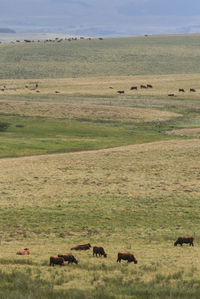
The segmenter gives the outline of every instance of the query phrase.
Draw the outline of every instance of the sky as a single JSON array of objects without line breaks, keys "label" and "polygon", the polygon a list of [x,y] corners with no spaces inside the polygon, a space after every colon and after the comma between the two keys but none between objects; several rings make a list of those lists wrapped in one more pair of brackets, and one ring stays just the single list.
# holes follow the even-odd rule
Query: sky
[{"label": "sky", "polygon": [[0,0],[0,28],[10,28],[19,33],[26,32],[37,32],[60,33],[94,36],[127,36],[148,34],[185,33],[200,32],[200,0]]}]

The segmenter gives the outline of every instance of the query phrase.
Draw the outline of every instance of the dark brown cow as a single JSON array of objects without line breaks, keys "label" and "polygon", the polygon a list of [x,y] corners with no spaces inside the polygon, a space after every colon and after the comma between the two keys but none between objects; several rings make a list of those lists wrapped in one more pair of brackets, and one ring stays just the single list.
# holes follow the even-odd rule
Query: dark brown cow
[{"label": "dark brown cow", "polygon": [[89,244],[77,245],[74,247],[70,249],[72,250],[86,250],[90,249],[91,245],[88,243]]},{"label": "dark brown cow", "polygon": [[17,252],[16,254],[19,255],[29,255],[30,253],[29,249],[27,248],[25,248],[25,249]]},{"label": "dark brown cow", "polygon": [[193,242],[194,240],[194,238],[190,236],[185,236],[187,237],[178,237],[177,241],[174,243],[174,246],[177,246],[179,244],[182,246],[183,243],[188,244],[191,246],[194,246]]},{"label": "dark brown cow", "polygon": [[133,86],[129,89],[132,90],[137,90],[137,86]]},{"label": "dark brown cow", "polygon": [[78,264],[78,262],[74,256],[70,254],[64,254],[66,255],[59,254],[58,257],[62,257],[64,260],[65,261],[69,262],[68,263],[68,264],[73,263]]},{"label": "dark brown cow", "polygon": [[124,94],[124,90],[118,90],[117,93],[122,94]]},{"label": "dark brown cow", "polygon": [[93,257],[96,253],[96,257],[97,255],[101,256],[104,256],[105,259],[107,256],[107,255],[104,250],[103,247],[99,247],[95,246],[93,248]]},{"label": "dark brown cow", "polygon": [[150,84],[147,84],[147,88],[152,88],[154,87]]},{"label": "dark brown cow", "polygon": [[195,92],[197,91],[193,88],[190,88],[190,92]]},{"label": "dark brown cow", "polygon": [[118,256],[117,262],[121,262],[121,260],[127,260],[128,263],[133,262],[136,264],[137,264],[137,260],[135,259],[134,255],[129,253],[120,252],[119,251]]},{"label": "dark brown cow", "polygon": [[176,96],[173,94],[168,94],[168,96]]},{"label": "dark brown cow", "polygon": [[57,265],[64,266],[64,258],[63,257],[51,256],[50,257],[50,265],[49,263],[50,267],[52,264],[54,267],[55,263]]},{"label": "dark brown cow", "polygon": [[55,92],[56,94],[60,93],[60,92],[56,90]]},{"label": "dark brown cow", "polygon": [[142,89],[146,89],[147,87],[144,85],[140,85],[141,90]]},{"label": "dark brown cow", "polygon": [[182,87],[181,89],[180,87],[179,92],[185,92],[185,91]]}]

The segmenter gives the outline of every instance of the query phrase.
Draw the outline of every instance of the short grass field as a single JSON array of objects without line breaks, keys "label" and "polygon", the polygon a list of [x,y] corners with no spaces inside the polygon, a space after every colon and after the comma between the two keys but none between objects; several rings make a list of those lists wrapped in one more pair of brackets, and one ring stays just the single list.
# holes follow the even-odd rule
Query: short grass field
[{"label": "short grass field", "polygon": [[[8,65],[4,72],[1,68],[0,93],[0,259],[0,298],[6,299],[23,298],[169,298],[200,298],[200,218],[199,213],[200,181],[200,77],[197,64],[199,35],[163,36],[100,40],[84,40],[60,43],[0,44],[0,60]],[[83,71],[75,76],[59,64],[62,57],[58,50],[66,51],[65,46],[71,47],[72,63],[77,55],[77,64]],[[60,254],[73,253],[80,263],[72,265],[49,267],[49,256]],[[93,246],[103,246],[108,257],[93,257],[92,250],[78,252],[69,250],[75,245],[89,243]],[[52,68],[59,67],[63,71],[54,76],[37,55],[36,47],[48,47],[47,57]],[[146,69],[146,61],[140,49],[147,41],[153,48],[160,48],[156,63],[153,51],[144,50],[152,59],[152,73]],[[120,251],[133,253],[138,261],[137,265],[125,262],[117,263],[117,255]],[[194,236],[194,248],[187,245],[174,247],[174,241],[181,235]],[[114,71],[102,73],[99,68],[108,63],[108,55],[111,44],[116,51],[109,58]],[[129,75],[121,70],[132,62],[139,73]],[[130,58],[122,59],[122,54],[137,50],[135,65]],[[17,256],[16,252],[26,247],[30,248],[31,256]],[[142,84],[152,84],[154,88],[130,90],[131,86],[138,86]],[[90,54],[95,72],[91,73],[91,64],[81,58]],[[20,64],[10,58],[24,54]],[[33,66],[22,63],[27,55]],[[178,59],[178,49],[186,60]],[[160,68],[164,60],[170,68]],[[15,72],[17,63],[21,73]],[[27,67],[34,73],[25,73]],[[117,90],[124,90],[124,94],[118,94]],[[178,88],[184,88],[184,93],[179,92]],[[190,56],[192,64],[186,63]],[[197,92],[190,92],[190,88],[194,88]],[[144,72],[139,72],[139,66]],[[59,54],[56,58],[54,51]]]}]

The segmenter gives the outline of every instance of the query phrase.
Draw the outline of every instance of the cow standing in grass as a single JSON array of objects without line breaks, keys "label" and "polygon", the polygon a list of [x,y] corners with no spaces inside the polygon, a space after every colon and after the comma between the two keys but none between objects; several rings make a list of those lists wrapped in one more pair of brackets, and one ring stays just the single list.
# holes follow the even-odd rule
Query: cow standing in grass
[{"label": "cow standing in grass", "polygon": [[57,265],[64,266],[64,258],[63,257],[51,256],[50,259],[50,264],[48,265],[52,266]]},{"label": "cow standing in grass", "polygon": [[104,256],[105,259],[107,256],[107,254],[105,252],[103,247],[99,247],[95,246],[93,248],[93,257],[94,255],[99,256],[97,255],[102,256]]},{"label": "cow standing in grass", "polygon": [[60,257],[64,259],[64,261],[67,261],[69,263],[67,264],[73,263],[78,264],[78,262],[74,256],[70,254],[62,254],[64,255],[60,254],[57,256]]},{"label": "cow standing in grass", "polygon": [[194,246],[193,242],[194,240],[194,238],[190,236],[185,236],[187,237],[178,237],[177,241],[174,243],[174,246],[177,246],[179,243],[181,247],[185,242],[185,244],[189,244],[190,246]]},{"label": "cow standing in grass", "polygon": [[137,260],[135,259],[134,255],[129,253],[119,252],[118,255],[117,263],[118,261],[120,264],[121,260],[127,260],[128,263],[133,262],[136,264],[137,264]]}]

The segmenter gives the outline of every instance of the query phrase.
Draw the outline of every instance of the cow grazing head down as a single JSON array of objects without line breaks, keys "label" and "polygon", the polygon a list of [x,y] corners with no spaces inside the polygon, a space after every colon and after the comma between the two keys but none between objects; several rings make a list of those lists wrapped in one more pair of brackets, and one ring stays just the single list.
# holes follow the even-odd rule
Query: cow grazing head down
[{"label": "cow grazing head down", "polygon": [[107,254],[105,252],[103,247],[99,247],[95,246],[93,248],[93,257],[94,255],[99,256],[97,255],[102,256],[104,256],[105,259],[107,256]]},{"label": "cow grazing head down", "polygon": [[121,260],[127,260],[128,263],[133,262],[136,264],[138,263],[136,259],[133,254],[121,252],[119,252],[118,255],[117,262],[119,262],[120,264]]},{"label": "cow grazing head down", "polygon": [[190,236],[185,236],[187,237],[178,237],[178,238],[174,244],[174,246],[177,246],[179,244],[181,247],[185,242],[185,244],[189,244],[190,246],[194,246],[193,242],[194,240],[194,238]]},{"label": "cow grazing head down", "polygon": [[59,254],[58,257],[62,257],[64,260],[65,261],[69,262],[68,263],[68,264],[73,263],[78,264],[78,262],[74,256],[70,254]]}]

